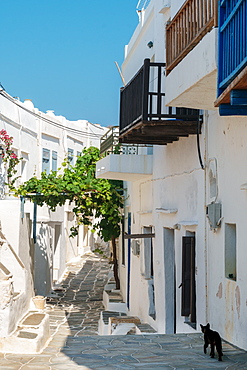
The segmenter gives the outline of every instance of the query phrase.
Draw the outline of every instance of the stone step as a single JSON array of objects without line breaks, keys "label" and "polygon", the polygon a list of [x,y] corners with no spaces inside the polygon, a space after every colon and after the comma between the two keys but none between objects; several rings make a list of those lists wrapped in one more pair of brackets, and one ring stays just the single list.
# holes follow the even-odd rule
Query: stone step
[{"label": "stone step", "polygon": [[114,311],[119,312],[126,313],[127,309],[126,308],[126,303],[124,302],[123,301],[122,297],[119,291],[114,291],[104,290],[103,293],[103,303],[106,311]]},{"label": "stone step", "polygon": [[109,318],[112,317],[126,317],[126,314],[124,313],[113,311],[102,311],[101,314],[101,318],[104,322],[104,323],[108,325],[109,323]]},{"label": "stone step", "polygon": [[44,347],[48,341],[50,337],[49,319],[49,315],[45,313],[38,311],[29,311],[20,322],[16,330],[12,335],[5,337],[0,338],[0,352],[5,353],[9,353],[32,354],[39,353]]},{"label": "stone step", "polygon": [[154,334],[158,332],[150,325],[146,323],[139,323],[141,324],[136,324],[136,334]]}]

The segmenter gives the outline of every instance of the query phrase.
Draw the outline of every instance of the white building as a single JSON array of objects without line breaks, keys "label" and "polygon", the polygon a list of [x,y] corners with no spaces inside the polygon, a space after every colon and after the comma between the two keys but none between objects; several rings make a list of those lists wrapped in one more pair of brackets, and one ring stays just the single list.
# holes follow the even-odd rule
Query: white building
[{"label": "white building", "polygon": [[[220,332],[223,338],[246,349],[246,270],[245,266],[246,182],[245,158],[247,154],[245,136],[247,124],[246,107],[246,28],[241,21],[246,15],[246,0],[239,1],[237,9],[227,0],[219,4],[221,13],[221,29],[217,27],[217,1],[207,0],[195,10],[195,1],[179,1],[151,0],[139,13],[139,23],[125,51],[125,59],[121,69],[127,84],[121,92],[120,111],[120,141],[125,144],[153,144],[153,155],[140,156],[139,160],[133,155],[127,160],[125,155],[111,155],[99,162],[100,177],[119,178],[126,180],[127,196],[125,211],[125,230],[129,235],[121,245],[119,253],[120,263],[121,293],[131,315],[136,315],[162,333],[189,332],[200,329],[199,323],[210,322],[212,328]],[[234,21],[234,32],[231,38],[223,33],[228,31],[226,19]],[[130,162],[131,166],[127,169],[125,164]],[[226,47],[226,42],[233,42]]]},{"label": "white building", "polygon": [[[67,262],[72,259],[81,255],[93,247],[94,240],[88,231],[87,227],[80,226],[79,235],[75,238],[69,238],[71,226],[75,225],[75,217],[71,206],[57,207],[56,211],[52,212],[46,207],[36,207],[27,199],[17,199],[6,193],[8,189],[4,184],[6,177],[3,161],[1,167],[1,186],[0,217],[2,233],[0,240],[0,278],[1,290],[6,297],[0,308],[0,336],[8,335],[14,330],[19,319],[26,313],[30,306],[30,300],[33,295],[47,296],[53,286],[62,276],[65,271]],[[39,177],[42,171],[59,170],[64,159],[68,157],[71,163],[75,163],[77,157],[83,149],[92,146],[99,147],[100,138],[107,129],[97,124],[93,124],[85,120],[69,121],[61,116],[57,116],[51,111],[44,113],[35,108],[30,99],[23,102],[13,98],[4,91],[0,91],[0,130],[4,129],[8,135],[13,137],[12,150],[22,159],[18,166],[18,185],[35,175]],[[3,141],[0,145],[4,148]]]}]

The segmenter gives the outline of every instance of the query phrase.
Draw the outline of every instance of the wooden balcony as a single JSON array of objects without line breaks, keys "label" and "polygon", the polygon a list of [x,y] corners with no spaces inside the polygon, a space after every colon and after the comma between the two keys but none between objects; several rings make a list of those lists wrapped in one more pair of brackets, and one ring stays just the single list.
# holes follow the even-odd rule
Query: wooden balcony
[{"label": "wooden balcony", "polygon": [[247,115],[247,45],[247,30],[246,26],[247,12],[247,0],[221,0],[219,4],[219,51],[218,74],[218,97],[214,106],[218,106],[221,115]]},{"label": "wooden balcony", "polygon": [[166,107],[165,105],[164,80],[165,78],[164,73],[165,63],[150,63],[150,59],[145,59],[144,64],[134,77],[125,87],[121,89],[120,104],[120,122],[119,143],[149,144],[164,145],[179,140],[179,138],[200,133],[201,127],[201,120],[200,111],[195,109]]},{"label": "wooden balcony", "polygon": [[168,75],[171,71],[199,42],[213,27],[217,26],[217,0],[187,0],[172,20],[167,26],[166,31],[166,74]]}]

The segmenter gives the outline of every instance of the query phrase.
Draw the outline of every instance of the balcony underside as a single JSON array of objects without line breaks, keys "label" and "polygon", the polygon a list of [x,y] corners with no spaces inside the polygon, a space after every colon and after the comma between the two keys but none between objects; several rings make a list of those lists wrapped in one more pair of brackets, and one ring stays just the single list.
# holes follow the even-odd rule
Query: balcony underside
[{"label": "balcony underside", "polygon": [[180,137],[187,137],[190,135],[194,135],[201,132],[201,122],[192,121],[178,120],[172,119],[174,120],[168,120],[148,122],[140,121],[140,122],[121,132],[120,131],[119,141],[122,143],[144,144],[159,145],[165,145],[179,140]]},{"label": "balcony underside", "polygon": [[96,163],[96,177],[110,179],[128,181],[134,181],[144,179],[150,177],[151,174],[152,176],[153,159],[152,155],[124,155],[110,154],[100,160]]},{"label": "balcony underside", "polygon": [[[213,29],[212,31],[206,34],[200,42],[168,75],[166,81],[166,105],[177,107],[186,107],[196,109],[211,110],[215,110],[214,103],[216,97],[217,75],[217,70],[215,48],[217,37],[217,29]],[[193,73],[185,73],[188,71],[193,71]]]}]

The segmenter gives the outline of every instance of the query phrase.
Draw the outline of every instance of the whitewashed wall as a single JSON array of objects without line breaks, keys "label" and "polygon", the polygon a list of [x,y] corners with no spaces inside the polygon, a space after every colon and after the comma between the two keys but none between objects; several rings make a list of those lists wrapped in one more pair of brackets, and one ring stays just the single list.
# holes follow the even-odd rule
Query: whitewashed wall
[{"label": "whitewashed wall", "polygon": [[[20,184],[34,175],[39,177],[43,167],[43,149],[47,149],[49,153],[49,162],[47,166],[52,170],[52,152],[57,152],[57,168],[61,167],[61,163],[68,154],[68,148],[73,149],[73,163],[75,163],[77,155],[86,147],[93,146],[99,147],[100,139],[107,129],[96,124],[92,124],[86,120],[68,121],[65,117],[55,116],[54,111],[40,112],[29,99],[24,102],[14,99],[6,93],[0,96],[0,129],[5,129],[9,135],[13,137],[13,143],[12,147],[18,155],[23,157],[22,163],[18,164],[18,173],[19,177],[17,184]],[[34,280],[35,294],[47,295],[55,281],[60,279],[66,268],[66,262],[84,252],[83,235],[83,229],[80,228],[81,238],[69,239],[69,228],[76,223],[72,210],[67,207],[57,207],[56,212],[51,212],[46,206],[37,208],[37,238],[34,250],[34,266],[29,267],[30,281]],[[0,218],[3,232],[18,255],[24,260],[29,260],[32,247],[32,229],[29,235],[23,232],[22,218],[20,211],[20,200],[15,198],[10,200],[6,198],[0,201]],[[26,200],[23,212],[30,215],[32,222],[34,217],[33,204]],[[4,169],[1,165],[2,176]],[[85,245],[86,251],[89,245]]]},{"label": "whitewashed wall", "polygon": [[173,18],[179,10],[184,3],[186,1],[182,0],[171,0],[171,18]]},{"label": "whitewashed wall", "polygon": [[[217,185],[218,195],[216,201],[222,204],[222,220],[221,227],[215,233],[208,228],[207,233],[208,259],[208,319],[212,323],[213,327],[217,328],[225,339],[247,350],[246,341],[247,337],[245,328],[246,324],[247,310],[246,301],[247,289],[246,285],[247,275],[245,263],[246,251],[246,227],[247,213],[246,209],[247,195],[246,185],[247,173],[245,164],[245,160],[247,153],[247,148],[245,140],[246,134],[247,117],[219,117],[217,112],[209,112],[208,129],[208,150],[207,154],[208,160],[215,158],[217,165]],[[236,224],[236,280],[230,279],[226,276],[225,263],[225,245],[227,241],[225,230],[227,224]],[[209,179],[207,174],[207,184],[209,190]]]},{"label": "whitewashed wall", "polygon": [[[203,278],[206,286],[207,300],[203,299],[203,295],[196,294],[201,301],[202,309],[205,313],[205,321],[210,322],[212,328],[220,333],[224,339],[242,348],[247,349],[246,342],[246,285],[247,277],[245,265],[246,247],[246,236],[245,232],[247,216],[246,210],[247,188],[245,159],[247,154],[246,138],[247,117],[239,116],[220,117],[218,113],[218,108],[204,112],[203,134],[200,138],[205,140],[205,145],[201,145],[205,164],[205,185],[197,188],[201,199],[204,199],[204,207],[211,203],[220,203],[222,207],[221,227],[211,231],[207,218],[205,222],[205,241],[200,240],[201,245],[200,258],[203,258],[203,249],[205,264],[205,276],[200,274],[200,263],[198,267],[197,283],[203,288]],[[181,62],[169,75],[167,80],[168,92],[168,100],[200,109],[201,108],[213,107],[217,93],[216,89],[217,61],[217,28],[208,33],[203,39]],[[227,259],[226,246],[230,244],[231,249],[235,242],[226,232],[229,225],[236,225],[236,277],[232,278],[228,276],[225,260]],[[171,4],[171,16],[173,17],[179,8],[185,1],[173,0]],[[215,175],[215,196],[211,197],[210,173],[212,169]],[[207,64],[197,62],[202,55]],[[198,231],[203,228],[199,217]],[[190,74],[186,73],[190,65]],[[231,254],[230,262],[235,258]],[[205,84],[207,75],[207,87]]]},{"label": "whitewashed wall", "polygon": [[[178,288],[182,279],[182,237],[194,233],[196,240],[196,263],[197,329],[200,323],[205,321],[206,313],[205,251],[204,238],[205,233],[204,188],[205,178],[198,159],[196,136],[191,136],[165,146],[153,146],[153,175],[148,179],[133,182],[127,186],[129,195],[125,212],[125,219],[130,211],[132,220],[131,233],[142,233],[145,227],[151,227],[155,235],[153,239],[154,257],[154,283],[156,319],[152,318],[149,313],[150,299],[150,280],[145,278],[143,260],[146,246],[144,239],[140,240],[141,249],[140,256],[131,255],[130,288],[130,314],[137,315],[145,322],[149,323],[160,332],[171,332],[173,328],[170,322],[176,319],[176,332],[191,332],[195,330],[189,325],[184,323],[185,318],[181,316],[181,289]],[[151,1],[125,50],[125,60],[122,66],[123,73],[126,81],[130,80],[141,66],[145,58],[158,62],[165,62],[165,25],[171,14],[166,1]],[[169,274],[169,267],[165,262],[165,230],[171,230],[174,240],[174,250],[176,275],[174,285],[176,300],[176,312],[171,315],[171,301],[174,295],[169,290],[165,275]],[[121,289],[123,296],[127,301],[127,241],[125,247],[125,266],[120,267]],[[176,213],[164,213],[157,211],[161,208],[166,209],[177,209]],[[202,154],[204,153],[204,130],[200,138]],[[153,40],[153,47],[148,49],[147,42]],[[177,1],[174,6],[179,7],[183,3]],[[125,230],[127,232],[127,221],[126,219]],[[179,228],[176,228],[175,224],[179,224]],[[165,85],[165,75],[163,81]]]}]

